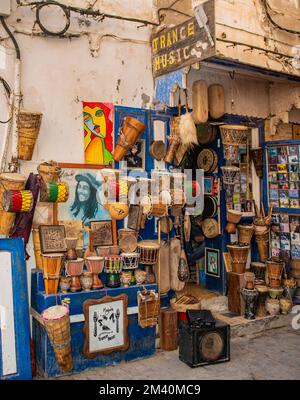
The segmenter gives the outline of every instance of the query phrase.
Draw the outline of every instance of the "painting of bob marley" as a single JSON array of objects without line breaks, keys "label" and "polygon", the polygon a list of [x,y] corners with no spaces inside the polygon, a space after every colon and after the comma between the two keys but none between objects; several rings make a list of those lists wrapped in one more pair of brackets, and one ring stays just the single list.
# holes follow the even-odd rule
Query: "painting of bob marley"
[{"label": "painting of bob marley", "polygon": [[113,160],[112,152],[113,150],[113,103],[89,102],[83,102],[84,137],[84,143],[85,163],[92,164],[98,164],[107,165],[112,164]]}]

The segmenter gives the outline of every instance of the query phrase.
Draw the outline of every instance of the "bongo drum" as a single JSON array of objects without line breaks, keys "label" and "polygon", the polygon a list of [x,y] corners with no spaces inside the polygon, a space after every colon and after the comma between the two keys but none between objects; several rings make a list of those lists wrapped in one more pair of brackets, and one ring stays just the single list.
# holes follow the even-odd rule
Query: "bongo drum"
[{"label": "bongo drum", "polygon": [[105,257],[105,261],[104,263],[105,267],[106,279],[106,286],[113,288],[119,287],[121,285],[120,276],[122,269],[122,257],[117,255],[110,255]]},{"label": "bongo drum", "polygon": [[121,250],[122,251],[126,253],[132,253],[136,250],[137,246],[137,242],[138,232],[132,229],[124,228],[118,230],[119,245]]},{"label": "bongo drum", "polygon": [[272,288],[277,289],[280,287],[281,283],[282,276],[283,270],[285,265],[284,262],[273,260],[272,259],[266,261],[266,268],[268,277],[269,287]]},{"label": "bongo drum", "polygon": [[232,271],[240,274],[245,273],[248,256],[250,248],[250,246],[241,246],[234,244],[228,244],[227,247],[229,251],[231,257],[232,263]]},{"label": "bongo drum", "polygon": [[46,294],[57,294],[58,290],[58,286],[60,277],[60,273],[62,265],[62,261],[64,254],[54,253],[52,254],[41,254],[44,281],[45,289]]},{"label": "bongo drum", "polygon": [[[26,177],[22,175],[14,173],[2,173],[0,176],[0,199],[2,200],[4,192],[8,190],[24,190],[25,187]],[[0,234],[8,235],[9,234],[15,220],[15,213],[11,212],[6,212],[3,208],[2,201],[0,201],[0,222],[1,220],[0,228]]]},{"label": "bongo drum", "polygon": [[132,117],[126,116],[124,119],[122,127],[119,130],[119,135],[117,143],[113,155],[114,161],[121,161],[129,150],[131,149],[136,142],[140,136],[146,129],[146,125],[138,120]]},{"label": "bongo drum", "polygon": [[82,275],[84,264],[84,259],[80,258],[79,258],[75,260],[67,260],[65,266],[66,271],[66,275],[71,277],[71,282],[70,291],[72,292],[76,292],[81,290],[80,276]]},{"label": "bongo drum", "polygon": [[217,214],[218,207],[217,200],[215,197],[207,195],[205,195],[204,198],[204,207],[202,215],[205,218],[212,218],[216,216]]},{"label": "bongo drum", "polygon": [[254,227],[253,224],[249,225],[245,225],[241,224],[243,225],[237,225],[237,227],[239,235],[239,244],[242,245],[249,245],[251,242],[254,231]]},{"label": "bongo drum", "polygon": [[53,163],[42,163],[38,166],[37,170],[40,176],[41,176],[44,183],[57,182],[61,173],[61,168],[57,166]]},{"label": "bongo drum", "polygon": [[158,260],[159,252],[160,245],[156,241],[148,240],[143,240],[145,241],[138,242],[138,251],[139,255],[140,263],[146,265],[152,265],[157,264]]},{"label": "bongo drum", "polygon": [[67,201],[69,196],[69,188],[67,183],[63,182],[49,182],[47,183],[43,183],[40,193],[40,202],[56,203],[63,203]]},{"label": "bongo drum", "polygon": [[70,322],[69,311],[67,307],[58,305],[48,308],[41,314],[44,324],[46,330],[53,348],[56,360],[58,365],[62,372],[66,372],[70,371],[73,367],[71,347]]},{"label": "bongo drum", "polygon": [[133,285],[136,283],[135,278],[134,271],[138,268],[139,264],[139,254],[134,252],[128,253],[123,252],[125,253],[121,253],[122,261],[122,269],[130,274],[130,284]]},{"label": "bongo drum", "polygon": [[90,256],[85,259],[85,263],[89,272],[93,273],[92,279],[93,277],[92,289],[95,290],[101,289],[104,287],[102,282],[98,275],[102,273],[104,266],[104,258],[99,256]]},{"label": "bongo drum", "polygon": [[267,286],[261,285],[256,285],[255,288],[257,290],[258,294],[258,299],[256,311],[256,316],[259,317],[264,317],[267,315],[267,311],[265,305],[266,301],[268,297],[268,290]]},{"label": "bongo drum", "polygon": [[3,200],[2,198],[3,209],[8,212],[29,212],[32,210],[33,204],[33,196],[32,191],[28,190],[8,190],[3,193]]}]

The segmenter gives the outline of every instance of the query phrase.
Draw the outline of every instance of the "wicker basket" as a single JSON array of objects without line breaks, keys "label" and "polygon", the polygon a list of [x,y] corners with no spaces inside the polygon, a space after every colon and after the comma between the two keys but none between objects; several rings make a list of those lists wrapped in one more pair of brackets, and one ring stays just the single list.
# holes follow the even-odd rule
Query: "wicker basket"
[{"label": "wicker basket", "polygon": [[31,160],[36,140],[39,133],[41,122],[42,117],[43,113],[37,113],[24,111],[20,111],[18,115],[17,123],[19,136],[18,141],[18,158],[22,160]]},{"label": "wicker basket", "polygon": [[148,327],[152,327],[158,324],[158,321],[160,309],[160,302],[159,295],[152,290],[147,290],[143,291],[138,291],[138,323],[140,327],[144,328]]}]

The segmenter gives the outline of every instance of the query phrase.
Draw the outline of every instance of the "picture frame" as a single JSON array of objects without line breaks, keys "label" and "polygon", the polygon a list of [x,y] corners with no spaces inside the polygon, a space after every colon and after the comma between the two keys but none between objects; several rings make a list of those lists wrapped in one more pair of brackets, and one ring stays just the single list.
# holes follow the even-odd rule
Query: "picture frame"
[{"label": "picture frame", "polygon": [[115,297],[110,296],[106,296],[101,299],[94,299],[88,300],[83,303],[83,310],[85,321],[83,330],[84,332],[84,343],[83,352],[86,358],[93,358],[100,354],[106,355],[116,351],[126,351],[129,347],[130,343],[128,333],[128,318],[127,313],[128,301],[128,297],[125,293]]},{"label": "picture frame", "polygon": [[[101,196],[98,195],[100,189],[103,182],[103,178],[100,172],[105,168],[109,168],[109,166],[94,164],[66,163],[58,163],[58,165],[61,169],[61,181],[66,182],[69,187],[69,197],[66,203],[57,203],[57,220],[81,220],[83,227],[90,227],[90,221],[108,220],[112,218],[101,202]],[[79,193],[79,189],[81,189],[81,193]],[[80,185],[85,186],[80,188]]]},{"label": "picture frame", "polygon": [[65,240],[66,235],[65,232],[65,227],[62,225],[40,225],[38,228],[41,247],[41,254],[54,253],[63,253],[67,251]]},{"label": "picture frame", "polygon": [[204,177],[204,194],[207,195],[213,195],[214,193],[214,178],[212,177]]},{"label": "picture frame", "polygon": [[127,227],[128,229],[132,229],[136,231],[137,231],[140,229],[142,214],[143,210],[141,206],[139,205],[135,205],[131,204],[129,208],[129,212],[128,216]]},{"label": "picture frame", "polygon": [[93,240],[93,245],[96,246],[112,246],[113,244],[113,232],[112,221],[110,220],[105,220],[103,221],[91,221],[91,228]]},{"label": "picture frame", "polygon": [[124,161],[128,162],[127,163],[127,169],[130,170],[136,169],[141,170],[145,170],[146,148],[146,143],[145,139],[139,139],[127,153],[124,157]]},{"label": "picture frame", "polygon": [[209,248],[205,248],[205,274],[209,276],[216,277],[220,277],[220,267],[219,250],[217,249]]}]

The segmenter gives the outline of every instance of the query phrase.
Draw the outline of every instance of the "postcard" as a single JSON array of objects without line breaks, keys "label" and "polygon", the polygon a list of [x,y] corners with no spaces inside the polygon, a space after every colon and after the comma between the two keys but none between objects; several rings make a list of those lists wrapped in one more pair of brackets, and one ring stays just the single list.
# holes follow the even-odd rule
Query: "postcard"
[{"label": "postcard", "polygon": [[292,199],[298,199],[299,197],[299,191],[296,189],[290,189],[289,192],[289,197]]},{"label": "postcard", "polygon": [[277,156],[278,150],[277,152],[277,147],[268,147],[268,155],[271,156]]}]

